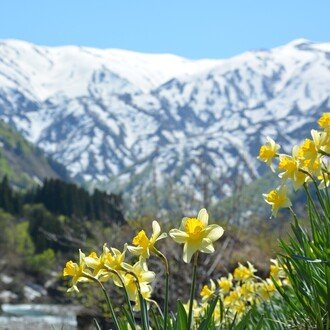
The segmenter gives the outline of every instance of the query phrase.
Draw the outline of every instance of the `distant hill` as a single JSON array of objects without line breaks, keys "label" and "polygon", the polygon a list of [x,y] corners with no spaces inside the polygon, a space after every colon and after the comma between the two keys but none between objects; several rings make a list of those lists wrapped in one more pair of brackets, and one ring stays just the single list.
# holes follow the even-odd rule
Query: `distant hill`
[{"label": "distant hill", "polygon": [[0,120],[0,178],[6,175],[11,183],[13,185],[19,188],[27,188],[35,184],[38,184],[42,182],[44,178],[56,178],[64,180],[69,180],[69,176],[64,167],[50,158],[45,156],[43,152],[40,149],[33,146],[22,137],[20,133],[7,125],[4,121]]}]

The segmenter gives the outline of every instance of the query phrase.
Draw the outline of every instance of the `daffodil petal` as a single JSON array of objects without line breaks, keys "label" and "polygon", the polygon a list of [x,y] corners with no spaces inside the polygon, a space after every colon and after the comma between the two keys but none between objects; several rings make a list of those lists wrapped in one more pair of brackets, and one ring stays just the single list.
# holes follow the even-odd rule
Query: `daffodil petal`
[{"label": "daffodil petal", "polygon": [[157,238],[158,237],[161,231],[161,228],[159,224],[155,219],[152,223],[153,232],[153,236],[154,234]]},{"label": "daffodil petal", "polygon": [[190,263],[191,259],[194,254],[198,249],[198,248],[199,247],[194,244],[189,243],[185,243],[184,245],[183,254],[183,258],[184,262],[189,263]]},{"label": "daffodil petal", "polygon": [[148,283],[152,282],[155,278],[155,276],[156,276],[154,272],[150,271],[144,271],[142,277],[141,275],[140,282],[143,283]]},{"label": "daffodil petal", "polygon": [[170,236],[175,242],[180,243],[185,243],[187,240],[189,236],[186,232],[176,229],[171,229],[169,233]]},{"label": "daffodil petal", "polygon": [[159,236],[158,237],[156,240],[157,241],[167,237],[167,233],[163,233]]},{"label": "daffodil petal", "polygon": [[128,251],[135,255],[140,255],[142,253],[143,249],[142,247],[128,246],[127,247]]},{"label": "daffodil petal", "polygon": [[206,227],[208,224],[208,219],[209,217],[206,209],[204,208],[200,210],[198,214],[197,219],[199,219]]},{"label": "daffodil petal", "polygon": [[203,239],[200,249],[201,252],[206,253],[213,253],[215,251],[211,240],[206,238],[204,239]]},{"label": "daffodil petal", "polygon": [[217,240],[223,235],[224,231],[224,230],[221,226],[214,224],[213,225],[209,225],[205,230],[207,233],[207,238],[208,238],[213,242]]}]

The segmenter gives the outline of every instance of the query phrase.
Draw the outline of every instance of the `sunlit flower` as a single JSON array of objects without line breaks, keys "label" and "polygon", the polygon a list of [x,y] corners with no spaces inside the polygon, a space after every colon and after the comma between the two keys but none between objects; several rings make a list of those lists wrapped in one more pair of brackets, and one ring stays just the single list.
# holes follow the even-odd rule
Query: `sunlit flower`
[{"label": "sunlit flower", "polygon": [[274,140],[269,137],[266,137],[267,141],[265,144],[260,147],[258,159],[264,162],[269,166],[270,166],[273,171],[274,171],[272,164],[274,157],[276,157],[277,153],[280,148],[280,145],[276,143],[275,142]]},{"label": "sunlit flower", "polygon": [[232,283],[233,277],[231,273],[230,274],[229,272],[228,277],[221,277],[218,281],[218,283],[220,290],[221,293],[225,294],[229,292],[233,285],[233,281]]},{"label": "sunlit flower", "polygon": [[235,289],[231,291],[230,292],[225,298],[224,301],[224,306],[227,307],[228,307],[234,304],[240,299],[241,295],[240,290]]},{"label": "sunlit flower", "polygon": [[200,293],[201,297],[202,297],[202,301],[206,301],[213,297],[216,291],[216,286],[213,280],[210,280],[210,286],[206,285],[204,285]]},{"label": "sunlit flower", "polygon": [[254,298],[255,290],[255,283],[252,281],[247,281],[241,285],[240,290],[242,298],[243,299],[252,303],[252,302]]},{"label": "sunlit flower", "polygon": [[239,266],[234,270],[234,276],[235,280],[242,281],[247,281],[253,278],[254,274],[256,271],[256,270],[252,264],[248,262],[247,261],[248,267],[244,266],[240,263],[239,262]]},{"label": "sunlit flower", "polygon": [[139,261],[133,265],[128,264],[123,262],[122,266],[127,272],[124,277],[124,282],[130,301],[137,301],[138,297],[138,287],[136,282],[138,279],[138,283],[141,290],[141,294],[148,296],[149,292],[151,293],[152,289],[150,284],[155,278],[155,273],[145,268],[147,267]]},{"label": "sunlit flower", "polygon": [[314,162],[318,160],[320,156],[319,152],[319,148],[321,148],[321,141],[319,133],[315,130],[311,130],[312,139],[305,139],[303,143],[301,144],[299,148],[298,155],[299,159],[303,160],[304,161],[308,161],[309,165],[313,166]]},{"label": "sunlit flower", "polygon": [[267,194],[263,194],[263,196],[266,202],[272,206],[272,215],[275,216],[277,215],[279,209],[291,207],[292,204],[287,196],[287,186],[283,185],[273,190],[272,190]]},{"label": "sunlit flower", "polygon": [[281,154],[279,156],[279,163],[278,168],[280,172],[279,176],[282,180],[286,180],[290,179],[292,182],[293,186],[295,190],[299,189],[304,183],[306,180],[307,176],[308,175],[299,170],[300,163],[299,162],[298,155],[299,147],[295,146],[292,151],[292,156]]},{"label": "sunlit flower", "polygon": [[279,264],[278,260],[276,259],[270,259],[271,264],[270,267],[270,276],[274,278],[276,281],[280,279],[280,278],[284,278],[286,275],[283,268]]},{"label": "sunlit flower", "polygon": [[174,241],[181,244],[184,244],[183,255],[183,260],[188,264],[191,260],[191,259],[195,252],[199,251],[205,253],[213,253],[214,251],[213,242],[219,239],[223,235],[224,231],[222,227],[216,224],[208,225],[208,214],[206,209],[201,209],[198,214],[197,218],[183,218],[181,224],[180,229],[174,229],[170,230],[169,234]]},{"label": "sunlit flower", "polygon": [[121,265],[125,259],[125,255],[127,247],[125,243],[123,253],[117,249],[111,247],[110,250],[104,243],[102,253],[99,257],[95,252],[93,252],[85,258],[85,262],[87,266],[93,270],[93,276],[97,278],[101,281],[105,281],[111,278],[115,281],[116,285],[119,279],[115,274],[109,271],[109,269],[121,272],[122,268]]},{"label": "sunlit flower", "polygon": [[244,313],[246,309],[246,305],[244,301],[242,300],[238,300],[233,304],[232,309],[236,315],[236,313],[239,315]]},{"label": "sunlit flower", "polygon": [[329,112],[327,113],[323,113],[321,117],[319,118],[318,122],[319,126],[325,130],[326,131],[330,131],[330,114]]},{"label": "sunlit flower", "polygon": [[150,257],[150,253],[153,252],[155,243],[161,239],[167,237],[167,233],[161,233],[161,228],[158,222],[157,221],[153,221],[152,223],[152,227],[153,231],[152,235],[149,240],[144,230],[142,230],[134,237],[132,242],[134,246],[128,246],[128,250],[132,253],[138,256],[140,256],[143,261]]},{"label": "sunlit flower", "polygon": [[262,299],[267,300],[276,292],[276,288],[272,280],[268,278],[266,280],[261,283],[258,284],[258,295],[260,295]]},{"label": "sunlit flower", "polygon": [[85,255],[80,249],[79,251],[79,264],[75,263],[71,260],[67,262],[65,267],[63,270],[63,277],[70,276],[72,277],[72,286],[67,290],[68,292],[75,291],[79,292],[79,290],[77,286],[77,283],[82,282],[90,282],[90,279],[86,278],[83,274],[84,272],[90,274],[88,275],[92,275],[86,267],[85,259]]}]

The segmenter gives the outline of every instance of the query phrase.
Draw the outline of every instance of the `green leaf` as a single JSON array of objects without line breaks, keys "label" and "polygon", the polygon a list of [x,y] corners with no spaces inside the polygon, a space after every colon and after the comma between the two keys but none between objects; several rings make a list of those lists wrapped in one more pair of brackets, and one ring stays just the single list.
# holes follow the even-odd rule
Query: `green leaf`
[{"label": "green leaf", "polygon": [[175,329],[179,330],[184,329],[188,329],[188,319],[186,311],[181,301],[177,301],[177,313],[176,318]]}]

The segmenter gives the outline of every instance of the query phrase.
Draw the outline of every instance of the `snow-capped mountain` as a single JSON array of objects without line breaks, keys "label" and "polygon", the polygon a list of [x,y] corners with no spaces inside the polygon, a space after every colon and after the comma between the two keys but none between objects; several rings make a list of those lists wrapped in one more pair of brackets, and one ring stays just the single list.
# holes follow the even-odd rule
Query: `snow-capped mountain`
[{"label": "snow-capped mountain", "polygon": [[269,50],[252,51],[224,60],[190,60],[170,54],[144,54],[114,49],[105,50],[74,46],[56,47],[45,47],[14,40],[0,41],[0,117],[23,133],[27,138],[65,166],[76,179],[93,182],[111,182],[113,186],[125,186],[136,187],[142,182],[161,181],[170,177],[178,186],[191,187],[203,176],[208,176],[221,187],[222,193],[228,193],[236,176],[240,173],[248,183],[263,171],[263,167],[255,158],[258,148],[268,134],[288,148],[307,134],[321,112],[330,110],[330,43],[314,43],[300,38],[286,45]]}]

